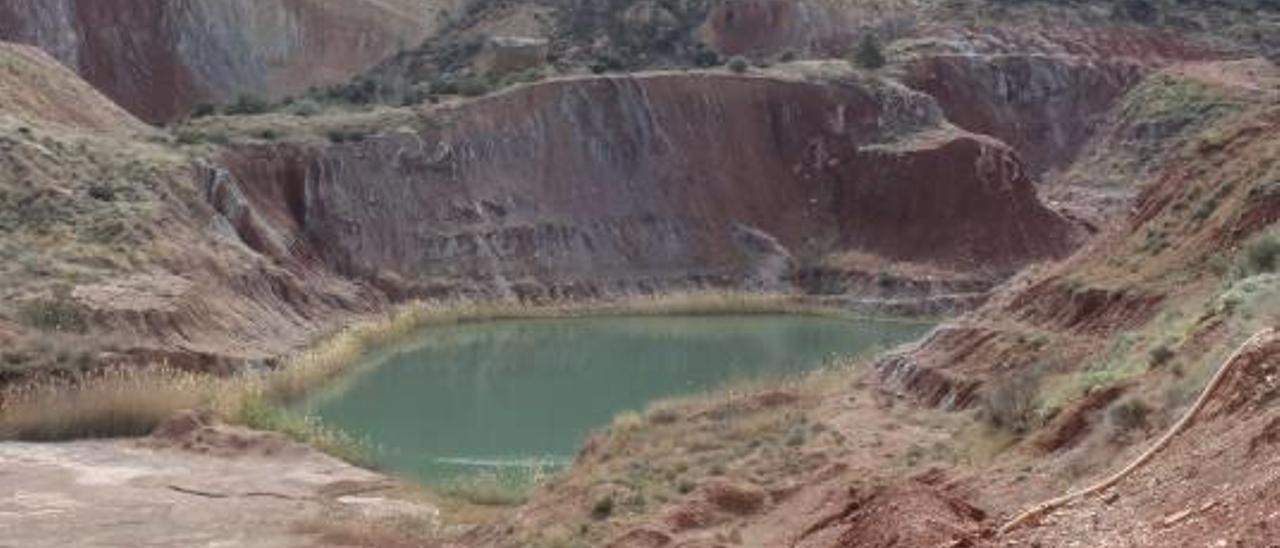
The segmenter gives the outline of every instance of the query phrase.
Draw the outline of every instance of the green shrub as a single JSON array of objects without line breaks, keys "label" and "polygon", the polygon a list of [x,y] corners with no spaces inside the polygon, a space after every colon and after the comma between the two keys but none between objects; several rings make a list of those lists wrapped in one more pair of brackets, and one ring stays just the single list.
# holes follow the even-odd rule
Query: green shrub
[{"label": "green shrub", "polygon": [[1113,405],[1107,412],[1108,422],[1111,427],[1113,437],[1117,438],[1124,436],[1133,431],[1146,428],[1151,409],[1145,402],[1136,398],[1132,398]]},{"label": "green shrub", "polygon": [[601,74],[609,72],[615,72],[625,70],[626,66],[622,59],[615,55],[610,53],[603,53],[597,57],[590,67],[591,71],[596,74]]},{"label": "green shrub", "polygon": [[115,200],[116,196],[116,190],[111,184],[97,182],[89,185],[88,194],[93,199],[104,202],[111,202]]},{"label": "green shrub", "polygon": [[713,67],[718,65],[722,62],[719,54],[704,45],[699,43],[695,52],[692,56],[692,62],[696,67],[705,68]]},{"label": "green shrub", "polygon": [[875,70],[883,67],[887,64],[887,60],[877,39],[873,34],[865,34],[855,50],[852,61],[857,66],[866,69]]},{"label": "green shrub", "polygon": [[327,132],[327,137],[330,142],[338,144],[350,142],[362,142],[368,135],[364,132],[359,130],[349,129],[334,129]]},{"label": "green shrub", "polygon": [[199,103],[193,109],[191,115],[192,118],[199,118],[211,116],[217,113],[217,109],[216,106],[210,103]]},{"label": "green shrub", "polygon": [[411,88],[401,97],[401,106],[413,106],[421,104],[428,101],[434,102],[435,97],[430,86],[423,86],[419,85]]},{"label": "green shrub", "polygon": [[489,93],[493,88],[492,84],[486,79],[481,77],[469,77],[455,81],[456,89],[458,94],[468,97],[475,97],[484,95]]},{"label": "green shrub", "polygon": [[612,495],[606,495],[596,501],[591,510],[591,517],[596,520],[604,520],[609,518],[613,513],[615,505]]},{"label": "green shrub", "polygon": [[1158,19],[1159,13],[1156,7],[1151,0],[1122,0],[1113,7],[1113,13],[1119,18],[1127,19],[1142,24],[1149,24],[1154,23]]},{"label": "green shrub", "polygon": [[1276,272],[1280,264],[1280,240],[1274,235],[1268,234],[1248,242],[1245,249],[1245,267],[1250,275]]},{"label": "green shrub", "polygon": [[741,74],[745,72],[750,68],[750,64],[748,60],[741,56],[735,56],[728,62],[727,66],[732,72]]},{"label": "green shrub", "polygon": [[320,113],[323,109],[321,105],[313,99],[307,98],[302,98],[295,101],[287,107],[287,112],[295,116],[304,117],[309,117]]},{"label": "green shrub", "polygon": [[270,106],[266,101],[259,97],[249,94],[242,94],[230,105],[226,109],[226,114],[237,115],[247,115],[260,114],[268,111]]},{"label": "green shrub", "polygon": [[1157,368],[1166,364],[1176,356],[1176,352],[1167,344],[1161,344],[1154,348],[1149,353],[1149,366],[1153,368]]}]

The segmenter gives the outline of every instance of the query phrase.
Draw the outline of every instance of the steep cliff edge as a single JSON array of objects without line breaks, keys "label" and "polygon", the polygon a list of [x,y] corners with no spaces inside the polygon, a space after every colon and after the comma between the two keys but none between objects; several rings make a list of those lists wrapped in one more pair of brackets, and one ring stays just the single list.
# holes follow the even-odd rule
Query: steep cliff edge
[{"label": "steep cliff edge", "polygon": [[[357,143],[234,147],[221,157],[256,208],[276,212],[277,231],[348,274],[377,280],[410,294],[471,294],[530,297],[593,296],[668,288],[795,282],[796,269],[838,253],[857,252],[994,281],[1030,262],[1061,255],[1073,246],[1073,227],[1040,205],[1016,155],[1003,144],[950,127],[929,98],[884,81],[848,75],[828,81],[782,76],[766,77],[707,72],[562,79],[520,88],[476,101],[419,111],[416,127],[372,135]],[[776,255],[786,256],[780,269],[765,268]]]},{"label": "steep cliff edge", "polygon": [[44,49],[135,115],[153,123],[168,122],[184,115],[197,103],[227,101],[244,94],[275,98],[317,85],[343,81],[422,38],[437,22],[438,11],[455,3],[434,3],[417,0],[366,0],[335,2],[323,0],[134,0],[105,2],[93,0],[5,0],[0,3],[0,40],[31,44]]}]

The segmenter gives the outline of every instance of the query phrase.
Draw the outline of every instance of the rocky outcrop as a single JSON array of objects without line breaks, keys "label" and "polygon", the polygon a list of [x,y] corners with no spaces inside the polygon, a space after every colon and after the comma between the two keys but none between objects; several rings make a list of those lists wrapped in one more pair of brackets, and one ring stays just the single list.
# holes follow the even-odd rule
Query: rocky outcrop
[{"label": "rocky outcrop", "polygon": [[270,231],[246,220],[237,223],[245,240],[271,256],[282,252],[318,256],[339,271],[412,294],[472,294],[532,297],[583,296],[686,287],[736,285],[780,269],[846,250],[860,250],[896,261],[916,262],[998,278],[1031,261],[1058,256],[1071,248],[1072,228],[1038,202],[1014,152],[998,142],[947,127],[929,98],[879,81],[824,82],[716,74],[653,73],[648,75],[558,80],[451,107],[422,111],[421,129],[380,134],[358,142],[324,146],[279,145],[230,151],[222,159]]},{"label": "rocky outcrop", "polygon": [[277,434],[261,433],[215,423],[187,413],[166,424],[156,437],[137,441],[83,441],[55,444],[0,443],[0,464],[6,472],[0,493],[5,502],[0,517],[9,544],[32,548],[48,548],[76,545],[181,547],[224,543],[251,548],[334,545],[317,539],[331,535],[359,539],[362,546],[423,546],[423,542],[385,543],[375,538],[365,541],[360,528],[393,530],[410,522],[426,536],[439,527],[439,508],[399,495],[395,480],[340,461]]},{"label": "rocky outcrop", "polygon": [[150,122],[167,122],[181,116],[199,102],[229,100],[243,93],[275,98],[319,84],[339,82],[391,55],[404,45],[421,39],[434,22],[432,4],[417,0],[331,2],[324,0],[127,0],[105,2],[96,0],[0,0],[0,40],[28,43],[44,49],[131,112]]},{"label": "rocky outcrop", "polygon": [[1018,150],[1031,170],[1036,174],[1070,165],[1094,131],[1100,120],[1144,73],[1144,65],[1134,61],[1051,55],[996,55],[947,54],[920,56],[904,64],[904,83],[935,98],[950,121],[967,130],[996,137]]}]

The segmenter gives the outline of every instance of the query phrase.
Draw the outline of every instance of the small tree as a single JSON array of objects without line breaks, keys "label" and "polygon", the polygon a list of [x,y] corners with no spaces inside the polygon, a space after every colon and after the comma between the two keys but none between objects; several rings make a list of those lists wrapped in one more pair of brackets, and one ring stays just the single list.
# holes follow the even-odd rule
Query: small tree
[{"label": "small tree", "polygon": [[735,73],[743,73],[747,71],[750,65],[748,60],[741,56],[734,56],[728,63],[728,68]]},{"label": "small tree", "polygon": [[878,41],[873,34],[866,34],[860,41],[856,49],[852,60],[854,64],[861,68],[873,70],[881,68],[885,66],[887,62],[886,58]]},{"label": "small tree", "polygon": [[1247,274],[1261,274],[1275,272],[1280,268],[1280,239],[1273,235],[1268,234],[1254,240],[1246,245],[1246,266]]}]

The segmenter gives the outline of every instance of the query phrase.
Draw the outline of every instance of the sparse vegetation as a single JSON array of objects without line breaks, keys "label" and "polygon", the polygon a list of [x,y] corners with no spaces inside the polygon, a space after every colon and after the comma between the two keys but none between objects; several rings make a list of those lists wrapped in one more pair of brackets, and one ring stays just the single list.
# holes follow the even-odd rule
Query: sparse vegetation
[{"label": "sparse vegetation", "polygon": [[71,287],[66,285],[57,285],[51,289],[47,295],[22,302],[18,308],[18,317],[23,323],[41,330],[74,333],[84,333],[89,326],[84,307],[78,303],[72,295]]},{"label": "sparse vegetation", "polygon": [[517,506],[527,501],[532,490],[546,481],[556,468],[552,463],[535,463],[525,466],[510,466],[491,469],[447,482],[439,491],[442,495],[471,504],[482,506]]}]

